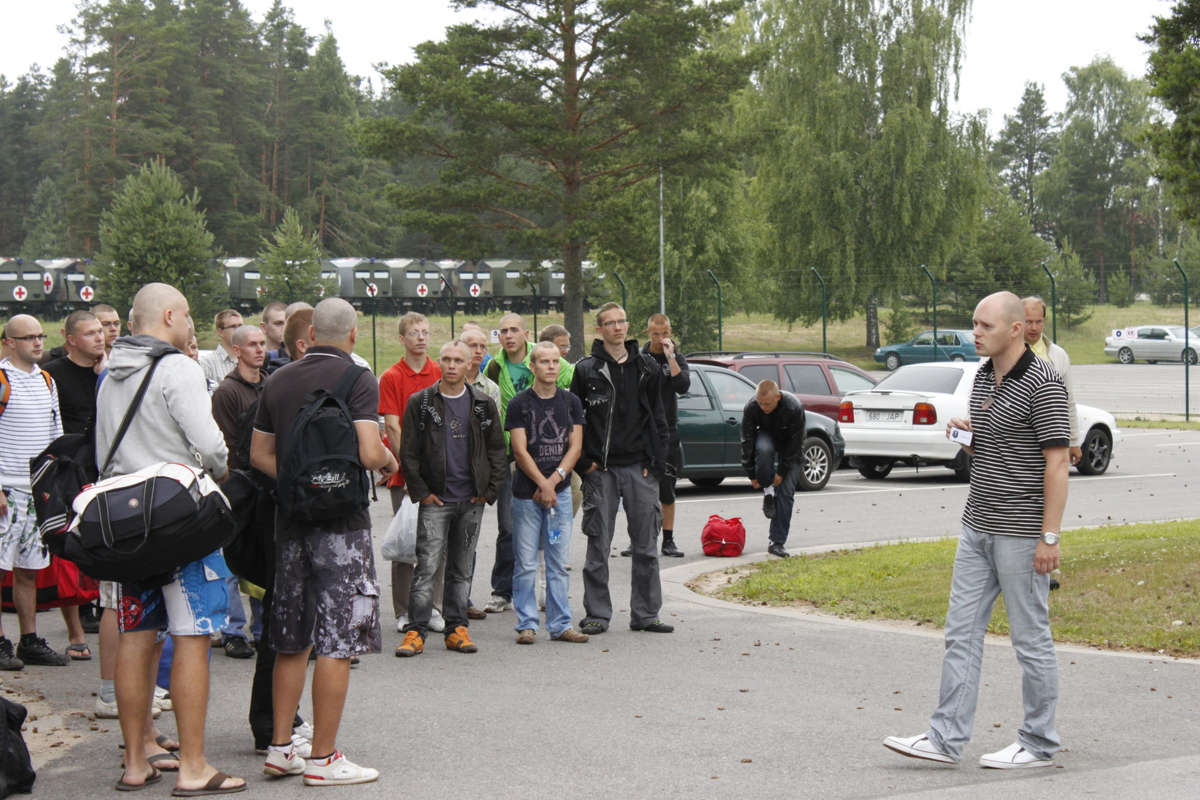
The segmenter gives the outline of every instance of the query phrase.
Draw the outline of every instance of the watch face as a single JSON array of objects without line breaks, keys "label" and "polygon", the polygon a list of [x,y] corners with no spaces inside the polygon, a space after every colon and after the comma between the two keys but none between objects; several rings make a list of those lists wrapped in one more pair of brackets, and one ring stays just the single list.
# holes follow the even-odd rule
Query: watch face
[{"label": "watch face", "polygon": [[1058,534],[1050,532],[1045,532],[1041,537],[1043,541],[1049,545],[1054,545],[1058,543],[1060,538]]}]

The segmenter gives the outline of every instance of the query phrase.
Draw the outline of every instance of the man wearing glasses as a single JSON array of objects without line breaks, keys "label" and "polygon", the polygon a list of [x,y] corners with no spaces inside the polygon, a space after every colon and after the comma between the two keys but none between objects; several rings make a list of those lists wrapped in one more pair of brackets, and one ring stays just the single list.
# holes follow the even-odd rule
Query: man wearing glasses
[{"label": "man wearing glasses", "polygon": [[653,356],[640,352],[636,340],[625,340],[629,325],[624,308],[615,303],[607,303],[596,312],[597,334],[590,354],[576,364],[570,390],[581,399],[585,413],[583,451],[574,468],[582,477],[584,500],[582,530],[589,540],[583,573],[585,614],[579,629],[587,635],[607,632],[613,611],[608,585],[610,549],[618,503],[623,501],[632,549],[631,630],[670,634],[674,627],[658,620],[661,601],[657,541],[661,518],[658,477],[664,472],[668,432],[662,401],[664,372]]},{"label": "man wearing glasses", "polygon": [[219,337],[219,342],[217,347],[201,356],[200,363],[206,378],[215,385],[219,385],[228,374],[237,367],[237,359],[233,352],[232,336],[234,332],[243,325],[243,318],[237,310],[227,308],[217,313],[214,320],[214,326]]},{"label": "man wearing glasses", "polygon": [[21,636],[15,653],[11,642],[0,629],[0,669],[19,670],[25,665],[66,666],[68,657],[55,651],[36,633],[36,573],[50,564],[50,555],[38,537],[30,482],[29,461],[63,432],[57,389],[50,375],[36,365],[44,349],[45,335],[38,320],[28,315],[16,315],[9,321],[3,333],[6,357],[0,363],[4,381],[0,388],[0,571],[13,571],[13,602],[17,609]]}]

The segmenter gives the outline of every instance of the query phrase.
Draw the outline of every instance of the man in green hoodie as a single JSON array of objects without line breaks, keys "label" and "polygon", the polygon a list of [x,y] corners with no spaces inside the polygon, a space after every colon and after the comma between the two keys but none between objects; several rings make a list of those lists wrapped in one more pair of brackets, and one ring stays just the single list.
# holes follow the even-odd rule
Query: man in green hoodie
[{"label": "man in green hoodie", "polygon": [[[532,348],[523,319],[519,314],[509,313],[500,318],[498,335],[502,349],[498,355],[486,363],[485,375],[500,386],[500,418],[503,427],[508,404],[516,394],[530,387],[533,381],[530,359]],[[512,543],[512,482],[513,460],[507,429],[505,437],[507,464],[498,502],[498,531],[495,561],[491,578],[492,598],[485,608],[488,613],[499,613],[511,608],[514,559]],[[560,359],[560,370],[556,385],[565,389],[570,387],[574,371],[573,365],[565,359]]]}]

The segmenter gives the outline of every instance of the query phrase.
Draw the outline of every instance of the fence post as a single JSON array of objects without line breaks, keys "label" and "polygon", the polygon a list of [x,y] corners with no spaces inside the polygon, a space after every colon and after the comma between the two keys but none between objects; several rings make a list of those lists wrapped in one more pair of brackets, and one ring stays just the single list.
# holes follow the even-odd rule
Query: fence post
[{"label": "fence post", "polygon": [[717,293],[718,335],[718,351],[723,351],[723,310],[722,289],[719,281],[711,269],[705,270],[716,287]]},{"label": "fence post", "polygon": [[622,294],[622,308],[627,310],[627,288],[625,282],[618,273],[614,271],[613,275],[620,285]]},{"label": "fence post", "polygon": [[937,323],[937,286],[935,278],[925,266],[920,264],[920,268],[928,278],[932,287],[932,305],[933,339],[933,360],[936,362],[938,358],[937,343],[937,336],[938,332]]},{"label": "fence post", "polygon": [[827,340],[827,290],[826,281],[816,269],[815,266],[810,266],[810,270],[817,278],[820,284],[822,300],[822,353],[828,353]]},{"label": "fence post", "polygon": [[1190,385],[1189,376],[1190,360],[1188,355],[1189,351],[1189,284],[1187,275],[1176,258],[1172,261],[1183,279],[1185,320],[1184,329],[1185,334],[1183,359],[1185,370],[1185,421],[1190,421]]},{"label": "fence post", "polygon": [[1044,260],[1040,263],[1042,268],[1047,275],[1050,281],[1051,289],[1051,299],[1052,327],[1052,342],[1057,343],[1056,281],[1055,277],[1048,269]]}]

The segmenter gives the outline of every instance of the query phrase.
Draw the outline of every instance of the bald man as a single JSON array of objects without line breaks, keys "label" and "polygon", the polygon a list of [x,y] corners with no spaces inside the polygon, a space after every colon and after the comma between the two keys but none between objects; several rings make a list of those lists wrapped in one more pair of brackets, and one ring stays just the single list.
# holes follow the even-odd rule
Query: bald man
[{"label": "bald man", "polygon": [[[13,573],[13,595],[21,635],[14,654],[13,645],[0,629],[0,669],[18,670],[24,665],[66,666],[68,657],[55,651],[36,632],[36,574],[50,564],[50,558],[37,533],[29,468],[30,461],[63,432],[57,386],[48,373],[36,364],[43,354],[45,337],[40,322],[32,316],[20,314],[9,320],[3,333],[8,355],[0,363],[5,387],[0,389],[4,403],[0,416],[0,569]],[[72,635],[80,642],[86,642],[76,613],[73,618]]]},{"label": "bald man", "polygon": [[784,559],[790,556],[785,546],[789,534],[795,494],[803,469],[803,441],[805,436],[806,414],[803,404],[791,394],[782,393],[775,381],[765,380],[758,384],[755,397],[744,406],[741,434],[742,465],[754,488],[763,490],[763,514],[770,521],[768,553]]},{"label": "bald man", "polygon": [[[170,685],[180,742],[176,790],[190,793],[202,790],[239,791],[246,781],[226,775],[207,762],[203,746],[209,686],[209,634],[227,625],[227,595],[223,579],[231,575],[219,551],[176,569],[167,585],[143,586],[133,582],[120,583],[120,631],[115,678],[116,696],[125,748],[125,769],[118,788],[133,790],[159,779],[158,770],[148,760],[145,711],[153,699],[153,667],[159,631],[165,628],[173,638],[174,658]],[[161,461],[197,464],[220,480],[226,476],[227,447],[212,414],[203,368],[183,353],[191,334],[189,301],[176,289],[161,282],[144,285],[134,298],[129,327],[137,334],[117,339],[110,354],[108,375],[101,383],[97,398],[96,449],[100,463],[104,462],[123,418],[151,364],[158,361],[143,398],[103,477],[128,474]]]},{"label": "bald man", "polygon": [[1061,745],[1054,723],[1058,693],[1058,668],[1049,619],[1049,575],[1059,564],[1059,530],[1066,500],[1070,427],[1066,388],[1050,364],[1035,356],[1024,341],[1025,307],[1015,293],[1001,292],[985,297],[974,310],[974,333],[977,353],[990,358],[975,373],[967,418],[950,418],[946,434],[968,432],[971,439],[957,441],[972,455],[969,493],[963,513],[945,625],[945,648],[938,704],[925,733],[908,737],[886,737],[884,746],[905,756],[943,763],[958,763],[971,734],[978,693],[985,633],[995,599],[1003,592],[1013,648],[1021,668],[1024,717],[1012,745],[981,757],[980,767],[1003,769],[1047,767]]}]

